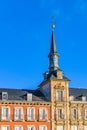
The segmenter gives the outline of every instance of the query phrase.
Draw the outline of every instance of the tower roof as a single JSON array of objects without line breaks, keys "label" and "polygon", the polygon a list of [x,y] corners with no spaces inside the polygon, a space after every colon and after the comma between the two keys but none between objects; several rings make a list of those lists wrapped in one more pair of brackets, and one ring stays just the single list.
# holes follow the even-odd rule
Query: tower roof
[{"label": "tower roof", "polygon": [[55,35],[54,31],[55,25],[53,23],[52,28],[52,32],[51,41],[50,54],[49,55],[54,53],[59,54],[57,53],[56,44]]},{"label": "tower roof", "polygon": [[54,31],[53,29],[52,31],[51,44],[50,53],[57,53],[56,46],[55,38]]}]

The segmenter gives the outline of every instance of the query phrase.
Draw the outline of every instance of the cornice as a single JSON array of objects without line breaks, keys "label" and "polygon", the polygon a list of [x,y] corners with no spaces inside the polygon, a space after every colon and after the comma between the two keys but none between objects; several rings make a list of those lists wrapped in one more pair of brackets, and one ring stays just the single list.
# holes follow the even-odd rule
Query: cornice
[{"label": "cornice", "polygon": [[16,101],[12,100],[6,100],[4,101],[0,100],[0,104],[14,104],[27,105],[48,105],[46,106],[51,105],[51,102],[36,101],[29,102],[27,101],[20,101],[14,100]]}]

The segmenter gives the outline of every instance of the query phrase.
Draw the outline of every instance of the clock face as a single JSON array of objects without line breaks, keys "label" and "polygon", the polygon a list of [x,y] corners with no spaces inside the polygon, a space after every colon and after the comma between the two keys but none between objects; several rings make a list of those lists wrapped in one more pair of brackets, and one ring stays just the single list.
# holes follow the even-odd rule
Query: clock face
[{"label": "clock face", "polygon": [[47,84],[46,84],[42,87],[42,91],[46,98],[49,99],[50,99],[50,86],[48,82]]}]

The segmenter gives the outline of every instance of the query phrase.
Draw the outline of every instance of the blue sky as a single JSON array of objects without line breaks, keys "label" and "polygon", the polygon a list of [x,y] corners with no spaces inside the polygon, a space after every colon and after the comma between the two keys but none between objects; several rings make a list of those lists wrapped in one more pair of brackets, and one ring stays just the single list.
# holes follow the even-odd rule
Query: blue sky
[{"label": "blue sky", "polygon": [[81,87],[86,88],[87,86],[87,0],[31,0],[33,1],[27,0],[3,0],[1,1],[0,2],[0,87],[11,88],[26,88],[33,89],[37,87],[39,83],[43,80],[43,73],[47,70],[49,65],[48,56],[50,48],[51,36],[51,22],[52,24],[51,16],[55,15],[55,25],[56,23],[55,33],[56,39],[57,49],[60,55],[59,61],[59,65],[60,67],[68,78],[71,79],[70,86],[71,87]]}]

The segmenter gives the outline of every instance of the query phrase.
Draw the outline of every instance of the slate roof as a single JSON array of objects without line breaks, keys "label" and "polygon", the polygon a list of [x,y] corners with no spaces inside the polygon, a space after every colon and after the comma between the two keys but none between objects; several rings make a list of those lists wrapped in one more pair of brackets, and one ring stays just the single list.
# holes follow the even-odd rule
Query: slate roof
[{"label": "slate roof", "polygon": [[[57,73],[58,69],[59,71],[63,71],[62,70],[58,68],[57,70],[50,72],[49,73],[47,76],[47,79],[52,78],[56,78],[57,80]],[[70,81],[67,77],[63,76],[63,79],[66,80]]]},{"label": "slate roof", "polygon": [[32,101],[47,101],[47,100],[44,95],[43,95],[39,89],[34,90],[22,89],[12,89],[4,88],[0,88],[0,99],[2,99],[2,92],[7,92],[8,94],[8,100],[18,100],[27,101],[27,93],[32,93]]},{"label": "slate roof", "polygon": [[87,89],[81,88],[69,88],[69,94],[70,96],[74,96],[75,100],[79,100],[81,98],[79,97],[86,96],[86,101],[87,99]]},{"label": "slate roof", "polygon": [[[44,95],[43,95],[39,89],[34,90],[22,89],[12,89],[8,88],[10,89],[6,88],[0,88],[0,101],[2,98],[2,92],[7,92],[8,94],[8,100],[14,100],[27,101],[27,93],[32,93],[32,101],[46,101],[44,102],[48,101]],[[69,88],[69,96],[74,96],[74,97],[77,102],[80,98],[80,97],[85,96],[87,97],[87,89],[79,88]],[[86,99],[87,101],[87,98]]]}]

